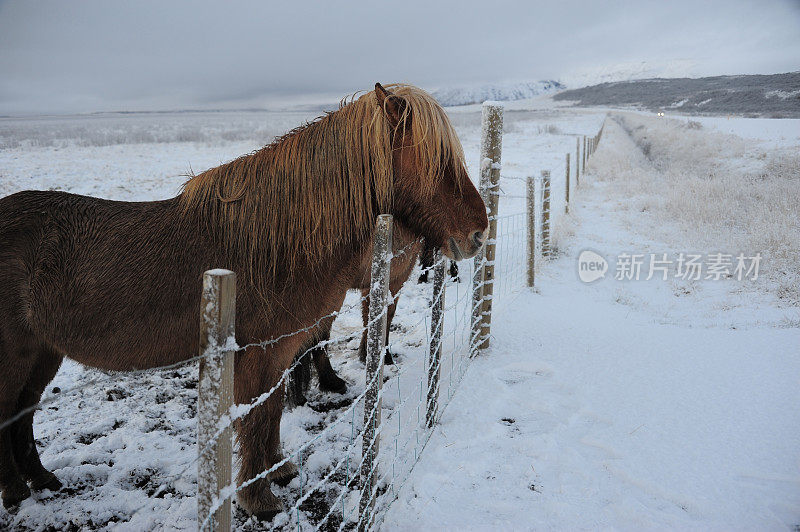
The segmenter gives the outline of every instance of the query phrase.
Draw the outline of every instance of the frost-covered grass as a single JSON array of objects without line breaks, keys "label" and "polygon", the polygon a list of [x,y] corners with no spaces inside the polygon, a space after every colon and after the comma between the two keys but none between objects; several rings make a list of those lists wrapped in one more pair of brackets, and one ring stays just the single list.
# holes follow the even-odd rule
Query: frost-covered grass
[{"label": "frost-covered grass", "polygon": [[683,249],[751,255],[762,252],[761,271],[767,286],[786,302],[793,305],[800,304],[800,264],[797,259],[800,249],[800,157],[795,148],[764,147],[752,140],[701,128],[697,122],[686,122],[627,113],[613,115],[606,123],[606,129],[621,128],[629,135],[628,146],[624,138],[615,143],[603,143],[591,162],[590,170],[595,171],[598,179],[610,183],[621,208],[648,213],[642,217],[640,231],[651,236],[659,236]]},{"label": "frost-covered grass", "polygon": [[102,113],[89,115],[22,118],[0,118],[0,149],[36,147],[107,146],[126,144],[171,143],[191,142],[213,144],[242,141],[252,141],[262,145],[268,143],[276,136],[317,116],[320,112],[266,112],[251,111],[247,112],[193,112],[125,113]]}]

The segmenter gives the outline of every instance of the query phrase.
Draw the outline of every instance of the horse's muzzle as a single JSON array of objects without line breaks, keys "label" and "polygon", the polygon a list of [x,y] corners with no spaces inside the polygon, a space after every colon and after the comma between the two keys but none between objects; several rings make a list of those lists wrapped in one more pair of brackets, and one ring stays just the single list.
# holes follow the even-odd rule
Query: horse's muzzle
[{"label": "horse's muzzle", "polygon": [[487,231],[475,231],[470,234],[468,239],[460,244],[455,238],[450,237],[448,241],[447,249],[443,250],[444,254],[453,260],[458,261],[474,257],[479,251],[485,243]]}]

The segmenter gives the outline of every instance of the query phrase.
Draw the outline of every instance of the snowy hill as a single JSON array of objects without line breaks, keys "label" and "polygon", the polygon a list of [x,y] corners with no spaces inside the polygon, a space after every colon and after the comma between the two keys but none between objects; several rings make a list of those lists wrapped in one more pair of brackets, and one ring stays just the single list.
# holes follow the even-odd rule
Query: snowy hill
[{"label": "snowy hill", "polygon": [[776,118],[800,117],[800,71],[782,74],[758,75],[721,76],[699,78],[659,78],[630,81],[609,82],[582,88],[563,91],[555,96],[555,100],[573,101],[582,106],[604,106],[645,108],[651,110],[670,110],[690,114],[730,114]]},{"label": "snowy hill", "polygon": [[644,61],[609,63],[583,68],[577,71],[567,72],[559,77],[559,81],[571,89],[596,85],[606,83],[661,78],[695,78],[700,77],[696,62],[692,60],[682,59],[665,61]]},{"label": "snowy hill", "polygon": [[444,106],[454,106],[480,103],[487,100],[504,101],[527,99],[538,95],[557,91],[566,88],[562,83],[552,80],[541,80],[543,81],[476,85],[437,89],[432,92],[433,96]]}]

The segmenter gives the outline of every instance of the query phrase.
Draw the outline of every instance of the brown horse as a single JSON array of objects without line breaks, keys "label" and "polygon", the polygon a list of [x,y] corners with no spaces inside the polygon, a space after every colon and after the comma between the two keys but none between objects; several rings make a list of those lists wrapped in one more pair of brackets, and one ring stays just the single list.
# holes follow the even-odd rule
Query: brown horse
[{"label": "brown horse", "polygon": [[[345,394],[347,387],[346,382],[335,373],[328,358],[327,344],[335,317],[331,316],[322,321],[306,345],[302,347],[295,358],[295,362],[287,386],[287,400],[292,405],[302,405],[306,403],[305,395],[310,383],[312,364],[316,370],[321,390]],[[391,261],[389,289],[392,296],[387,311],[387,323],[386,342],[388,343],[389,329],[396,310],[396,296],[410,275],[422,248],[422,242],[400,224],[395,223],[392,242],[394,255]],[[365,256],[360,269],[350,287],[361,291],[362,318],[363,328],[359,354],[361,360],[365,362],[367,332],[366,328],[368,321],[372,250],[371,245]],[[392,355],[388,351],[384,362],[393,363]]]},{"label": "brown horse", "polygon": [[[22,192],[0,199],[0,486],[4,505],[9,509],[30,495],[30,489],[59,489],[59,480],[42,466],[32,435],[33,407],[66,356],[90,367],[120,371],[158,367],[188,359],[198,352],[200,289],[203,271],[219,266],[238,273],[236,339],[240,346],[284,336],[280,341],[236,352],[234,401],[245,405],[276,384],[309,333],[292,334],[337,309],[363,264],[373,236],[376,215],[384,212],[455,260],[473,256],[484,242],[488,221],[484,204],[467,175],[460,143],[443,109],[423,90],[407,85],[391,86],[391,92],[376,84],[376,89],[261,149],[191,178],[178,197],[161,201],[134,203],[111,201],[57,192]],[[240,484],[281,460],[279,428],[284,393],[275,393],[235,425],[240,448]],[[258,480],[238,491],[239,504],[247,511],[269,518],[282,509],[281,501],[270,490],[270,481],[283,482],[297,473],[289,461],[268,478]]]}]

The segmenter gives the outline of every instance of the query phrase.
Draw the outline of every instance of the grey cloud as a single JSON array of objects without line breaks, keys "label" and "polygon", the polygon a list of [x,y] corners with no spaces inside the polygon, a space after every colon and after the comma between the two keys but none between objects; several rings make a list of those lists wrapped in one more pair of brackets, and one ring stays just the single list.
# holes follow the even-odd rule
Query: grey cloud
[{"label": "grey cloud", "polygon": [[271,98],[322,93],[340,95],[369,87],[376,81],[406,81],[428,87],[480,82],[558,78],[583,69],[632,61],[665,61],[690,58],[698,65],[695,74],[758,73],[797,70],[800,53],[800,6],[794,1],[743,2],[624,2],[428,1],[224,2],[113,2],[93,0],[72,2],[37,2],[7,1],[0,5],[0,113],[80,112],[117,109],[165,109],[266,104]]}]

